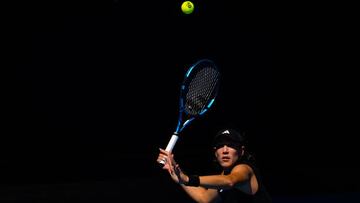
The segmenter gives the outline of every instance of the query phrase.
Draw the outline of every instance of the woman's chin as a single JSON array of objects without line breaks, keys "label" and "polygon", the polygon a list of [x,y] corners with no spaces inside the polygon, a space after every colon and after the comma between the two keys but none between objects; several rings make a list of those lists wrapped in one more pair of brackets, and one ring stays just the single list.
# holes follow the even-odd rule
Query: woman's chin
[{"label": "woman's chin", "polygon": [[232,166],[232,162],[228,161],[226,162],[221,162],[220,166],[221,165],[223,168],[228,168]]}]

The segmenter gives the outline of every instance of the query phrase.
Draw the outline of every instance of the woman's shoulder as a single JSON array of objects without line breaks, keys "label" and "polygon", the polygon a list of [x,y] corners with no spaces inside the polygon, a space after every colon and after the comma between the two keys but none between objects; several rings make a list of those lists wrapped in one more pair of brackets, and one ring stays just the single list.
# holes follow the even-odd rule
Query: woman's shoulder
[{"label": "woman's shoulder", "polygon": [[237,164],[232,168],[231,173],[244,173],[253,174],[254,172],[253,166],[250,165],[246,163],[239,163]]}]

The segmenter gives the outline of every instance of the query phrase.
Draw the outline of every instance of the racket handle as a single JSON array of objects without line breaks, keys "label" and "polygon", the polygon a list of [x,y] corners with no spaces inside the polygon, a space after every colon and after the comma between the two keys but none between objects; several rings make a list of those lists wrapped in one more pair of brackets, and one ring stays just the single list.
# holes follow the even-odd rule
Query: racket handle
[{"label": "racket handle", "polygon": [[[173,149],[178,139],[178,134],[176,133],[174,133],[171,138],[165,150],[165,151],[172,152]],[[164,165],[165,163],[165,161],[163,160],[159,162],[161,163],[160,164]]]}]

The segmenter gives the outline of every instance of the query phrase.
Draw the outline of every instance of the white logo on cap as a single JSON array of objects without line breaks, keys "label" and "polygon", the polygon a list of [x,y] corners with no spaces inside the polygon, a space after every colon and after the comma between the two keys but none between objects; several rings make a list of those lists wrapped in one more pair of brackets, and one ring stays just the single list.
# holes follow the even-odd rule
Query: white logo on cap
[{"label": "white logo on cap", "polygon": [[231,133],[227,130],[226,130],[221,133],[223,134],[229,134]]}]

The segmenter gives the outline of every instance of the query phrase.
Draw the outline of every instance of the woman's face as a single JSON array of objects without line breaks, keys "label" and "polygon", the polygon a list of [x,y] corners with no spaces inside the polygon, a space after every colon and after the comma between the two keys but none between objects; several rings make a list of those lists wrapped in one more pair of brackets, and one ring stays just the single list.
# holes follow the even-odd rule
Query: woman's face
[{"label": "woman's face", "polygon": [[[221,146],[223,147],[219,147],[215,149],[215,155],[218,162],[223,168],[230,168],[239,158],[239,154],[241,154],[237,149],[230,147],[226,145]],[[242,149],[241,151],[243,151]]]}]

